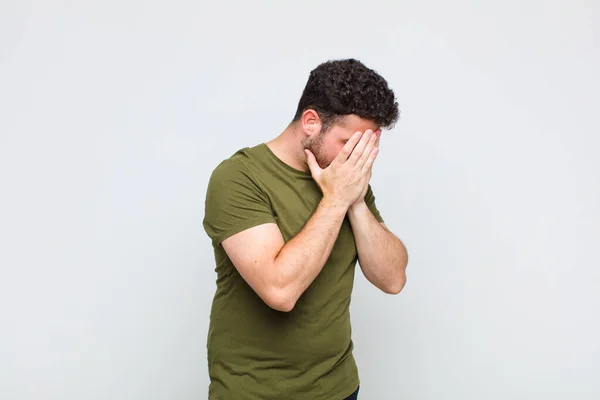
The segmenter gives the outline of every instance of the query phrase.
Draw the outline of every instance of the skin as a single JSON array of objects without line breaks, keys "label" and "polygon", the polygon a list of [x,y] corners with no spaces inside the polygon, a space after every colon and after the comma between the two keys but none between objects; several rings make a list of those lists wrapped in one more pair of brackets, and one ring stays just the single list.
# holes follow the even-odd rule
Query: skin
[{"label": "skin", "polygon": [[407,252],[402,242],[383,223],[379,223],[371,213],[364,200],[372,173],[372,166],[378,154],[381,130],[373,122],[354,115],[346,115],[326,132],[322,133],[322,124],[317,111],[306,110],[299,121],[294,122],[281,134],[267,144],[278,157],[293,168],[310,172],[321,189],[324,196],[304,228],[286,244],[277,225],[272,223],[260,225],[241,232],[223,241],[223,247],[240,274],[266,304],[279,311],[291,311],[298,299],[321,271],[330,254],[346,214],[351,222],[357,246],[359,263],[366,278],[385,293],[398,294],[406,283]]}]

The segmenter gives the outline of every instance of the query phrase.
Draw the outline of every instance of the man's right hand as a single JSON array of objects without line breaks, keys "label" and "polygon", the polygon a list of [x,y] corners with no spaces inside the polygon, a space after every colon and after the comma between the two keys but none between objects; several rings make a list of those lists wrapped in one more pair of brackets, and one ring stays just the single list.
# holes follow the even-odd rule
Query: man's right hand
[{"label": "man's right hand", "polygon": [[364,134],[360,132],[355,133],[328,167],[322,170],[311,151],[305,150],[307,157],[307,162],[314,180],[317,182],[323,194],[324,200],[336,206],[341,206],[346,209],[357,200],[369,183],[371,168],[379,150],[376,145],[377,135],[368,129]]}]

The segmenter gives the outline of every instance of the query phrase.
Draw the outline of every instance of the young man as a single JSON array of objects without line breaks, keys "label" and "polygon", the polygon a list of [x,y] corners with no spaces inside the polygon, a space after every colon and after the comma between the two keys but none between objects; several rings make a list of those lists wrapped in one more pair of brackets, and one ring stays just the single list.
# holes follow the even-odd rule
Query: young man
[{"label": "young man", "polygon": [[212,307],[208,337],[209,399],[222,400],[340,400],[357,398],[359,378],[354,358],[349,311],[356,261],[370,282],[386,293],[398,294],[406,283],[407,252],[402,242],[387,229],[377,208],[369,182],[382,128],[391,128],[398,119],[398,106],[393,92],[382,77],[355,59],[324,62],[311,72],[292,122],[279,136],[269,142],[240,150],[217,166],[210,179],[207,192],[204,227],[213,244],[216,262],[217,288]]}]

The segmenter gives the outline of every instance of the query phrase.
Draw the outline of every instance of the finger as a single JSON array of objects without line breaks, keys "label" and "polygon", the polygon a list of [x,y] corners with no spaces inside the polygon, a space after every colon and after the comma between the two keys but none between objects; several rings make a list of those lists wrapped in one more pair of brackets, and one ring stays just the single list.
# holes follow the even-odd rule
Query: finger
[{"label": "finger", "polygon": [[362,168],[368,159],[373,149],[376,148],[376,143],[377,139],[376,135],[373,134],[370,138],[367,144],[356,165],[357,168]]},{"label": "finger", "polygon": [[307,157],[307,163],[313,177],[318,176],[322,171],[321,167],[318,164],[314,155],[310,150],[306,149],[305,148],[305,153]]},{"label": "finger", "polygon": [[367,160],[363,166],[362,171],[366,173],[370,171],[375,160],[377,156],[379,150],[377,147],[373,147],[373,148]]},{"label": "finger", "polygon": [[351,155],[348,159],[348,162],[352,164],[358,164],[359,160],[364,153],[370,141],[373,136],[374,136],[371,129],[365,131],[360,140],[356,146],[352,151]]},{"label": "finger", "polygon": [[338,164],[346,162],[348,158],[352,152],[354,148],[361,138],[362,136],[362,132],[356,132],[348,141],[344,146],[340,152],[333,161],[332,164],[334,163]]}]

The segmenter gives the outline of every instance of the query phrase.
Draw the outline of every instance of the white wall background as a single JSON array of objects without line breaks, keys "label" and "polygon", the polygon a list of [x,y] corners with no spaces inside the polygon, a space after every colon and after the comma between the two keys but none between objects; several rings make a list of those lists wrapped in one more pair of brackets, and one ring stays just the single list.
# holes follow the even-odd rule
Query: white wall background
[{"label": "white wall background", "polygon": [[201,399],[207,397],[206,334],[215,278],[211,247],[201,225],[206,182],[214,165],[238,149],[276,136],[290,120],[310,69],[329,58],[356,57],[385,76],[399,97],[403,115],[395,130],[385,133],[373,183],[384,218],[410,249],[409,284],[397,298],[381,294],[358,273],[352,309],[356,355],[362,373],[361,399],[576,399],[600,399],[600,162],[597,155],[600,145],[600,4],[596,1],[416,1],[192,2],[3,0],[0,4],[0,392],[1,400]]}]

